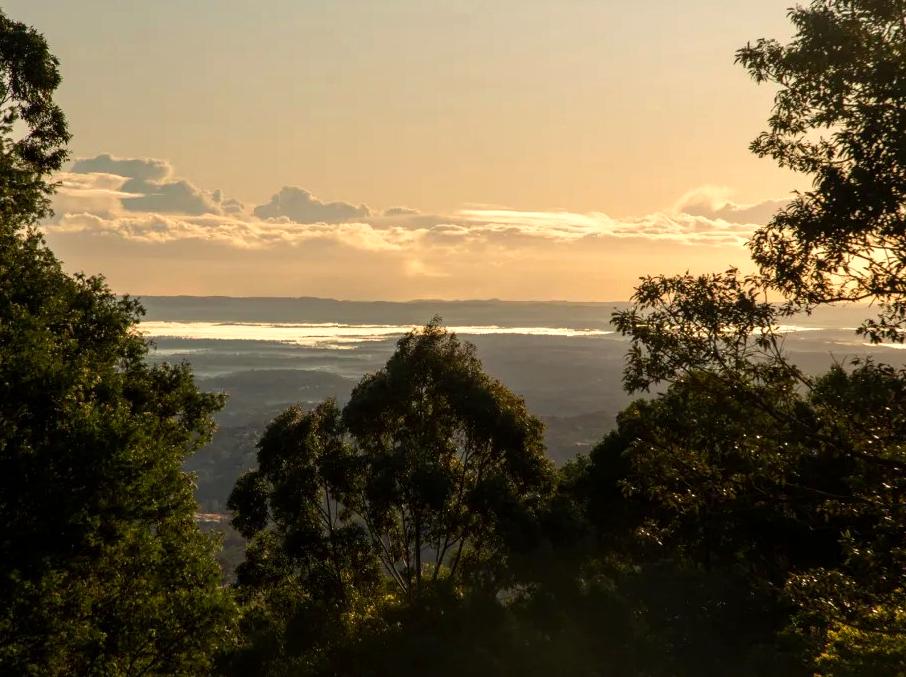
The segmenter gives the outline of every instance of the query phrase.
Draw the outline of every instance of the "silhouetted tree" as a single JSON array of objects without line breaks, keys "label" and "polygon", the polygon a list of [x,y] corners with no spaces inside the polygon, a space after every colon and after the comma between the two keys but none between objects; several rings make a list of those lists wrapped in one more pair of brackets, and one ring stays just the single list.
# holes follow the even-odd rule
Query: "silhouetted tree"
[{"label": "silhouetted tree", "polygon": [[61,168],[67,157],[66,145],[70,137],[63,112],[53,101],[53,94],[60,83],[57,59],[51,54],[43,37],[35,30],[19,22],[11,21],[0,11],[0,197],[0,223],[4,229],[13,229],[31,224],[34,219],[47,215],[53,186],[47,180],[48,174]]},{"label": "silhouetted tree", "polygon": [[751,584],[760,580],[778,588],[793,605],[789,628],[810,645],[812,667],[826,674],[892,674],[906,669],[903,549],[895,536],[903,530],[902,494],[906,485],[903,418],[906,372],[868,362],[839,365],[822,378],[808,377],[783,353],[782,322],[793,313],[836,301],[875,301],[881,311],[858,330],[873,340],[903,341],[906,311],[902,274],[906,265],[905,91],[906,5],[898,0],[819,0],[789,12],[797,33],[788,46],[764,39],[739,51],[737,57],[755,79],[780,85],[768,130],[753,143],[752,151],[814,177],[814,189],[800,194],[749,242],[760,274],[742,278],[735,269],[716,275],[644,278],[635,293],[632,307],[614,316],[615,325],[632,340],[624,380],[629,391],[646,390],[658,383],[672,384],[654,405],[636,405],[622,420],[639,434],[623,448],[624,489],[644,499],[650,524],[642,528],[678,553],[706,565],[737,560],[746,567]]},{"label": "silhouetted tree", "polygon": [[906,321],[906,210],[906,91],[902,85],[906,76],[906,7],[901,0],[816,0],[809,5],[789,11],[796,33],[791,43],[783,45],[773,40],[762,40],[739,51],[737,57],[757,82],[770,82],[780,86],[767,130],[752,143],[754,153],[772,157],[782,166],[813,176],[813,188],[799,195],[766,226],[757,230],[750,244],[753,256],[770,285],[784,293],[794,309],[838,300],[878,302],[880,317],[867,322],[861,329],[873,339],[902,340]]}]

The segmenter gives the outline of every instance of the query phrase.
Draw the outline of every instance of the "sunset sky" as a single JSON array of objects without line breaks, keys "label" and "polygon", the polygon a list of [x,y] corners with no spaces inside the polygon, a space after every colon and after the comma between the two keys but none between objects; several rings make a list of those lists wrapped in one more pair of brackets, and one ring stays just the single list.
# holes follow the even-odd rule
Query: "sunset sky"
[{"label": "sunset sky", "polygon": [[44,225],[50,244],[70,269],[104,273],[116,291],[144,294],[323,296],[356,299],[467,298],[625,300],[640,274],[715,270],[747,263],[743,242],[804,181],[749,153],[747,145],[764,126],[774,92],[755,85],[733,61],[735,49],[760,37],[788,38],[787,0],[653,0],[643,3],[608,0],[262,0],[159,0],[151,4],[112,0],[6,0],[6,15],[39,28],[61,61],[64,83],[58,96],[74,132],[71,167],[62,176],[54,220]]}]

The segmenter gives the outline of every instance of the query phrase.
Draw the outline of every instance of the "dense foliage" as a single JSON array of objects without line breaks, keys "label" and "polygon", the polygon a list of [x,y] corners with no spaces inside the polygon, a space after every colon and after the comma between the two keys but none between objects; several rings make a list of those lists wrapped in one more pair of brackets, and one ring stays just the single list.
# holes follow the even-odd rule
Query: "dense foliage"
[{"label": "dense foliage", "polygon": [[878,314],[867,317],[859,331],[873,340],[903,341],[906,312],[902,283],[906,263],[904,205],[906,5],[898,0],[819,0],[789,12],[797,33],[788,46],[764,39],[739,51],[738,59],[758,81],[770,81],[780,86],[768,130],[753,143],[753,151],[813,177],[813,189],[799,195],[753,236],[750,246],[760,274],[742,279],[734,269],[718,275],[644,278],[628,310],[615,315],[615,325],[632,340],[624,379],[629,390],[646,390],[655,383],[670,383],[667,395],[624,414],[622,425],[632,425],[638,437],[626,445],[631,467],[623,487],[653,510],[639,528],[674,556],[708,567],[721,562],[746,571],[746,581],[791,607],[783,620],[787,633],[802,640],[805,667],[823,674],[902,674],[906,669],[906,627],[904,623],[903,494],[906,483],[906,438],[904,432],[906,372],[883,365],[854,361],[818,378],[804,374],[783,354],[783,318],[827,303],[873,300]]},{"label": "dense foliage", "polygon": [[480,591],[492,597],[512,583],[508,561],[510,552],[524,550],[537,534],[537,514],[553,485],[553,472],[540,444],[541,424],[527,413],[523,402],[483,372],[472,348],[434,322],[404,337],[384,369],[362,380],[341,412],[331,400],[310,411],[292,408],[273,421],[259,442],[258,469],[240,478],[230,499],[235,527],[250,540],[246,561],[238,570],[238,590],[249,606],[246,626],[266,625],[266,644],[276,644],[277,656],[262,657],[260,643],[249,647],[256,661],[275,660],[300,669],[335,660],[328,654],[341,636],[354,631],[353,624],[382,624],[379,615],[402,603],[423,605],[427,596]]},{"label": "dense foliage", "polygon": [[191,481],[180,469],[185,457],[208,439],[219,397],[197,392],[186,366],[147,367],[145,341],[134,332],[138,309],[134,301],[113,296],[99,279],[66,276],[38,236],[5,233],[0,242],[0,531],[0,663],[8,673],[64,674],[87,673],[131,674],[136,671],[195,673],[223,638],[231,603],[218,588],[219,574],[213,557],[214,545],[194,524],[195,505]]},{"label": "dense foliage", "polygon": [[[187,365],[150,367],[145,360],[148,344],[135,330],[142,309],[134,300],[114,296],[100,278],[67,275],[32,225],[47,211],[47,172],[57,169],[65,156],[66,124],[51,98],[60,78],[41,35],[0,15],[0,87],[3,91],[2,158],[0,162],[0,557],[0,671],[4,674],[196,674],[206,669],[214,652],[228,639],[233,606],[226,592],[220,589],[214,542],[200,533],[194,521],[195,505],[191,480],[181,469],[184,458],[208,440],[221,397],[198,392]],[[25,133],[13,138],[13,124],[24,124]]]},{"label": "dense foliage", "polygon": [[[647,566],[667,559],[711,577],[735,579],[738,595],[757,601],[758,608],[734,625],[734,634],[754,633],[748,640],[770,650],[789,650],[793,641],[804,675],[825,660],[840,631],[858,632],[863,645],[882,640],[889,652],[899,641],[897,664],[902,666],[904,629],[901,616],[904,555],[902,539],[904,478],[902,460],[906,383],[904,372],[867,362],[848,371],[836,366],[803,394],[784,381],[766,386],[732,382],[706,371],[682,378],[657,400],[637,402],[620,416],[618,429],[592,454],[585,492],[589,513],[601,534],[623,533],[637,563]],[[860,674],[889,674],[876,665],[870,671],[865,664]]]}]

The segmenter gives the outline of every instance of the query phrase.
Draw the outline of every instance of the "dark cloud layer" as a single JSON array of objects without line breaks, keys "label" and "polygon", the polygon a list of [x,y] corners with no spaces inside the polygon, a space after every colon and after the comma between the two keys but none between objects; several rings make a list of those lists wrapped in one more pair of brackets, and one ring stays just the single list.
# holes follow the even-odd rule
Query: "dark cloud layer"
[{"label": "dark cloud layer", "polygon": [[355,205],[344,202],[323,202],[304,189],[298,187],[286,186],[273,196],[269,202],[254,209],[254,215],[264,219],[285,217],[296,223],[304,224],[321,223],[341,223],[369,217],[372,211],[365,205]]},{"label": "dark cloud layer", "polygon": [[154,183],[138,179],[131,179],[123,185],[122,190],[137,195],[123,199],[123,205],[128,211],[143,212],[154,212],[179,213],[193,215],[199,215],[219,212],[219,206],[209,195],[201,191],[188,182],[184,180]]}]

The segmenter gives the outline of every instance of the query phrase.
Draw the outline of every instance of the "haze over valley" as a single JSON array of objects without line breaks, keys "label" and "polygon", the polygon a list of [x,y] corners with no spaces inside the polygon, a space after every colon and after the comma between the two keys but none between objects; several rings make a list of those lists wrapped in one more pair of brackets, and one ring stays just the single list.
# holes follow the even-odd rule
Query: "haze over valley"
[{"label": "haze over valley", "polygon": [[[263,429],[278,413],[295,402],[311,407],[332,396],[343,404],[359,379],[383,367],[401,335],[440,315],[449,329],[475,345],[486,370],[526,400],[529,410],[543,419],[548,453],[559,464],[586,453],[614,426],[616,415],[633,399],[622,387],[627,342],[611,325],[610,314],[627,306],[626,302],[596,303],[469,301],[357,302],[304,298],[142,297],[147,313],[139,328],[155,342],[152,360],[190,362],[202,388],[225,392],[230,398],[218,417],[219,429],[211,445],[191,458],[187,467],[199,473],[198,494],[203,512],[215,513],[224,510],[226,498],[238,475],[255,465],[255,444]],[[813,315],[792,318],[784,330],[785,346],[793,360],[811,373],[820,373],[836,361],[870,355],[887,362],[902,363],[899,346],[871,346],[853,333],[864,314],[864,307],[822,309]]]}]

